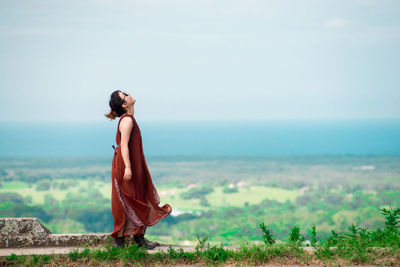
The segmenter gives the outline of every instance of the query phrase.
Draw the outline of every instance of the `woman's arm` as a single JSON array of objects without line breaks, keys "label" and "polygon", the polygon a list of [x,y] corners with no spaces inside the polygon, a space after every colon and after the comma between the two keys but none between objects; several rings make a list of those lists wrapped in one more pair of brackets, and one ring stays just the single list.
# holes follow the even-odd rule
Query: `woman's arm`
[{"label": "woman's arm", "polygon": [[129,150],[128,145],[130,137],[131,132],[133,127],[133,120],[127,117],[121,120],[120,124],[121,140],[121,145],[120,143],[122,156],[125,166],[125,171],[123,179],[128,180],[130,180],[132,176],[131,163],[130,165]]}]

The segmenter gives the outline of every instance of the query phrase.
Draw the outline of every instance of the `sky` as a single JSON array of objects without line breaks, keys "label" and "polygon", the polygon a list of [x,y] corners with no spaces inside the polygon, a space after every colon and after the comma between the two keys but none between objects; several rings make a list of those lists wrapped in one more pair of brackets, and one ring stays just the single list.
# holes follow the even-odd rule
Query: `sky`
[{"label": "sky", "polygon": [[189,120],[341,119],[380,118],[400,118],[400,1],[372,0],[311,0],[307,1],[265,0],[238,1],[234,0],[139,0],[71,0],[67,1],[51,0],[0,0],[0,122],[75,121],[104,121],[110,95],[116,89],[131,93],[136,98],[135,117],[146,121]]}]

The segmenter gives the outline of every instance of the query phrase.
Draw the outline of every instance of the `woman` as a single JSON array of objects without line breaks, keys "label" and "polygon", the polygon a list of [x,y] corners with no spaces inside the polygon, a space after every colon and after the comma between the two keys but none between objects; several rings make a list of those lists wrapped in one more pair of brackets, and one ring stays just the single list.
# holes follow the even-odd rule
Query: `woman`
[{"label": "woman", "polygon": [[143,238],[147,227],[153,225],[170,214],[172,210],[169,204],[159,207],[160,201],[159,196],[156,189],[153,184],[144,156],[140,129],[134,117],[134,105],[136,100],[129,94],[116,90],[111,95],[109,103],[111,111],[105,116],[113,120],[117,117],[120,117],[118,124],[116,138],[117,148],[113,147],[115,151],[112,163],[112,192],[111,199],[112,213],[114,221],[114,230],[111,235],[114,239],[118,247],[125,247],[125,241],[124,237],[134,235],[134,241],[140,246],[144,246],[148,249],[152,249],[156,246]]}]

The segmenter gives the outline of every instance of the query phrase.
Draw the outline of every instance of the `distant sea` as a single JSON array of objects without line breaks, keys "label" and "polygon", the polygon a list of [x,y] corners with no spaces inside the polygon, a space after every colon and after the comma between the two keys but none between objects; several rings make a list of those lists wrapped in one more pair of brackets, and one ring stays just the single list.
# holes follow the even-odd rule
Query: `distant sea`
[{"label": "distant sea", "polygon": [[[217,156],[274,156],[309,155],[400,155],[400,119],[328,120],[306,120],[229,121],[166,121],[158,122],[137,120],[142,134],[145,155],[153,156],[182,155]],[[42,157],[55,156],[67,157],[72,156],[113,156],[112,146],[115,142],[117,121],[110,122],[106,121],[98,122],[73,123],[69,122],[58,123],[26,123],[6,122],[0,123],[0,157],[27,157],[38,156]]]}]

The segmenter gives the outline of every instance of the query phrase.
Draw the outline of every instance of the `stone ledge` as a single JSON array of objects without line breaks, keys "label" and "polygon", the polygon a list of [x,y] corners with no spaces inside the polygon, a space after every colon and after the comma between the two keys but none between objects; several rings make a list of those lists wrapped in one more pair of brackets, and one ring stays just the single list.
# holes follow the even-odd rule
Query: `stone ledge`
[{"label": "stone ledge", "polygon": [[105,233],[93,234],[53,234],[35,218],[0,218],[0,248],[13,248],[36,247],[62,247],[81,246],[87,244],[92,246],[102,244],[108,240],[109,234]]}]

